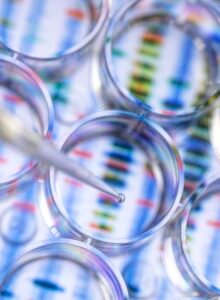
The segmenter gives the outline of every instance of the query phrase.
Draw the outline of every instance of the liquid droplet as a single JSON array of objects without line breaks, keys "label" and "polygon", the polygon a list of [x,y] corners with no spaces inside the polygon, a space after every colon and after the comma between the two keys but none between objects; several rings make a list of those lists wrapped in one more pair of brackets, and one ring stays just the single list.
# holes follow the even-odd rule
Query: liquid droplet
[{"label": "liquid droplet", "polygon": [[119,203],[121,203],[125,202],[125,195],[123,193],[119,193],[118,200],[119,198]]}]

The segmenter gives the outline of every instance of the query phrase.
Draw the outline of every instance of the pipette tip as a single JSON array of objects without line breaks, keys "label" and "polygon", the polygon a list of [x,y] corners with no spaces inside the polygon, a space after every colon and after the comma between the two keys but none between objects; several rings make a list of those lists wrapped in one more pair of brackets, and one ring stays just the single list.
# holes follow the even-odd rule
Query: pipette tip
[{"label": "pipette tip", "polygon": [[125,195],[123,193],[119,193],[118,196],[118,201],[119,203],[123,203],[125,200]]}]

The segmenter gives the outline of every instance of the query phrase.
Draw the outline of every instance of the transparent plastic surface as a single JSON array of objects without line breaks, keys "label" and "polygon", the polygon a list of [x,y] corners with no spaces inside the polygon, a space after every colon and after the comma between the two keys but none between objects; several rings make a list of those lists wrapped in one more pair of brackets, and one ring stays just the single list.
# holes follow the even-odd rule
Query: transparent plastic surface
[{"label": "transparent plastic surface", "polygon": [[0,4],[0,18],[3,22],[0,22],[0,36],[2,49],[10,53],[17,53],[19,59],[35,68],[46,76],[57,77],[75,69],[85,56],[89,54],[90,45],[102,28],[106,20],[108,13],[108,0],[64,0],[66,1],[52,0],[43,1],[35,0],[23,0],[25,1],[8,2],[2,1]]},{"label": "transparent plastic surface", "polygon": [[130,1],[121,7],[110,23],[107,33],[107,40],[101,56],[101,67],[97,63],[96,68],[100,68],[100,79],[103,83],[99,90],[104,102],[108,100],[114,106],[142,113],[165,125],[171,125],[191,120],[202,113],[207,109],[211,88],[218,80],[218,66],[219,46],[217,41],[219,24],[216,6],[213,1],[158,1],[140,0],[142,1]]},{"label": "transparent plastic surface", "polygon": [[[183,176],[182,163],[176,149],[168,135],[161,129],[155,125],[147,122],[135,114],[118,111],[109,111],[96,114],[84,119],[76,124],[62,146],[62,150],[77,162],[85,166],[90,170],[96,170],[96,175],[118,191],[125,195],[125,202],[121,204],[115,203],[115,199],[105,195],[57,171],[51,169],[45,185],[45,192],[42,191],[40,206],[45,221],[55,236],[78,238],[83,240],[92,239],[91,244],[109,254],[118,253],[142,244],[152,238],[159,229],[164,226],[175,211],[179,203],[183,186]],[[134,183],[134,178],[139,180]]]},{"label": "transparent plastic surface", "polygon": [[164,245],[165,251],[162,258],[168,275],[174,284],[188,294],[193,292],[200,296],[215,297],[220,296],[220,270],[218,260],[220,246],[219,231],[219,219],[220,207],[219,203],[220,191],[219,186],[220,180],[217,176],[199,185],[196,190],[189,199],[187,205],[181,214],[177,218],[166,230],[164,237]]},{"label": "transparent plastic surface", "polygon": [[[53,110],[51,100],[40,78],[27,67],[15,59],[12,59],[5,56],[0,56],[0,105],[22,120],[26,125],[29,128],[39,133],[42,137],[46,138],[50,136],[53,122]],[[1,166],[0,171],[0,193],[3,193],[9,189],[16,186],[16,188],[26,180],[28,176],[35,171],[37,164],[33,159],[25,156],[15,149],[9,146],[1,141],[0,146],[0,162]]]},{"label": "transparent plastic surface", "polygon": [[[124,300],[128,299],[126,287],[121,276],[117,271],[113,270],[106,257],[95,249],[85,244],[78,242],[71,242],[67,240],[58,240],[60,241],[48,242],[29,251],[15,261],[5,272],[0,283],[1,299],[9,297],[17,299],[49,299],[53,296],[53,299],[80,299],[84,298],[88,299],[107,300]],[[56,274],[56,270],[59,270],[59,278]],[[72,278],[72,280],[66,280],[66,278]]]}]

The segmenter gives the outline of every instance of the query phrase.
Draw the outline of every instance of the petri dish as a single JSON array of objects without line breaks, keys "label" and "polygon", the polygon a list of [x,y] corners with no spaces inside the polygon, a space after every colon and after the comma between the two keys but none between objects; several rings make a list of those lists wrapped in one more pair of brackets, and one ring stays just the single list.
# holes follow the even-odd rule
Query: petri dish
[{"label": "petri dish", "polygon": [[183,187],[183,170],[182,163],[176,148],[169,136],[158,126],[147,121],[135,114],[121,111],[107,111],[94,114],[77,122],[72,128],[70,133],[61,146],[61,151],[65,152],[69,157],[88,169],[118,191],[125,195],[126,201],[122,204],[116,203],[114,199],[69,177],[62,173],[51,168],[44,185],[41,189],[40,196],[40,207],[44,219],[53,234],[58,237],[65,237],[83,240],[90,240],[91,244],[109,255],[118,254],[143,244],[152,239],[155,235],[171,218],[179,204]]},{"label": "petri dish", "polygon": [[[219,30],[218,12],[216,2],[212,1],[171,1],[167,0],[161,1],[136,0],[128,2],[122,6],[112,19],[108,27],[106,41],[99,59],[94,60],[93,68],[95,77],[93,81],[94,93],[111,107],[118,107],[141,114],[158,122],[165,126],[171,126],[175,124],[187,123],[206,111],[209,105],[209,98],[211,91],[211,87],[215,86],[218,81],[219,68],[218,64],[219,50],[218,40]],[[97,78],[101,82],[97,84]]]},{"label": "petri dish", "polygon": [[166,272],[173,283],[184,292],[191,294],[193,292],[199,296],[210,297],[215,297],[219,298],[220,294],[220,269],[218,263],[217,264],[220,245],[219,226],[219,216],[220,212],[219,201],[220,194],[219,185],[220,180],[218,176],[214,176],[200,184],[195,191],[190,197],[186,206],[182,212],[173,223],[166,229],[163,240],[164,252],[162,259]]},{"label": "petri dish", "polygon": [[5,272],[0,284],[0,289],[1,299],[10,294],[11,299],[38,299],[48,299],[52,297],[55,299],[78,299],[123,300],[128,299],[126,286],[119,272],[113,269],[107,258],[99,251],[88,245],[76,241],[72,242],[63,239],[52,242],[48,242],[29,251],[15,261]]},{"label": "petri dish", "polygon": [[20,60],[39,71],[43,75],[50,78],[57,78],[73,71],[91,51],[91,45],[96,37],[103,27],[108,15],[109,7],[108,0],[67,0],[63,1],[55,0],[40,1],[30,0],[15,2],[8,2],[2,1],[0,4],[0,38],[2,50],[11,55],[16,54]]},{"label": "petri dish", "polygon": [[[43,83],[40,79],[34,72],[21,62],[15,59],[10,58],[6,56],[0,55],[0,105],[10,112],[23,120],[27,127],[38,133],[44,138],[48,138],[51,136],[54,116],[53,115],[53,109],[50,97]],[[39,164],[33,159],[22,154],[15,149],[9,146],[1,141],[0,146],[0,193],[2,197],[6,193],[10,193],[11,189],[17,189],[23,184],[31,179],[31,176],[35,176],[38,169],[37,167]]]}]

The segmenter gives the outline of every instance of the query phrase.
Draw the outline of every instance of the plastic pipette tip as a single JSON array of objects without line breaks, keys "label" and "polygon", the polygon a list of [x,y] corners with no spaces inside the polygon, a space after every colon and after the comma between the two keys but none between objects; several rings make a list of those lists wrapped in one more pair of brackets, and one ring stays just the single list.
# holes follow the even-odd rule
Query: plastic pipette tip
[{"label": "plastic pipette tip", "polygon": [[125,195],[123,193],[119,193],[118,197],[118,201],[119,203],[123,203],[125,200]]}]

